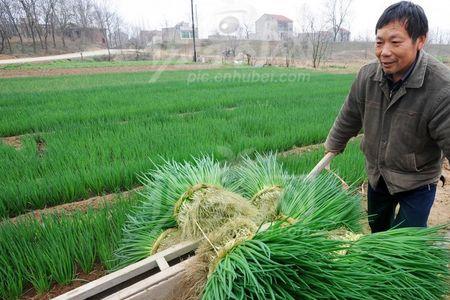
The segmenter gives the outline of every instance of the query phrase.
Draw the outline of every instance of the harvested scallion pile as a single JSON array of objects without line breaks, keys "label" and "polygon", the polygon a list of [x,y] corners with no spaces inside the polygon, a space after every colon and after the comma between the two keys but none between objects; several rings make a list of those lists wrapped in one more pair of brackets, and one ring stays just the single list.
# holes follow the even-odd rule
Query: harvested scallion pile
[{"label": "harvested scallion pile", "polygon": [[257,155],[254,159],[244,158],[235,166],[220,164],[209,157],[183,163],[169,161],[141,177],[145,187],[142,193],[143,199],[128,218],[124,230],[121,245],[116,253],[117,265],[122,266],[137,261],[182,241],[200,239],[200,244],[182,280],[176,299],[386,299],[441,299],[448,291],[449,269],[448,239],[439,233],[440,227],[424,229],[414,228],[395,229],[371,235],[360,235],[360,223],[363,216],[356,191],[343,189],[339,180],[331,174],[322,175],[312,181],[290,175],[276,159],[275,155]]}]

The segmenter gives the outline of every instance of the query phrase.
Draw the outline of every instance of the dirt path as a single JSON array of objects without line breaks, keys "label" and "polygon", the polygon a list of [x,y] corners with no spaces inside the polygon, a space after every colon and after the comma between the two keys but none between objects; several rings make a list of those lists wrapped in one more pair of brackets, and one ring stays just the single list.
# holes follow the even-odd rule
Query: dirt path
[{"label": "dirt path", "polygon": [[[320,144],[315,144],[299,147],[293,147],[292,149],[282,152],[279,153],[279,156],[284,157],[292,155],[300,155],[304,153],[314,151],[320,149],[321,146],[323,146],[323,143],[318,143]],[[362,138],[363,134],[360,134],[355,137],[351,138],[350,142],[351,141]]]},{"label": "dirt path", "polygon": [[[0,59],[0,65],[17,64],[39,62],[52,61],[59,60],[74,59],[92,57],[99,56],[108,55],[108,49],[102,49],[100,50],[96,50],[79,52],[62,54],[58,55],[53,55],[36,57],[16,58],[12,58]],[[133,49],[110,49],[111,55],[131,53],[135,53],[137,51]]]},{"label": "dirt path", "polygon": [[131,73],[153,71],[189,70],[199,70],[223,68],[223,65],[207,64],[187,64],[185,65],[162,65],[120,66],[80,68],[66,69],[45,69],[23,70],[0,70],[0,78],[30,77],[54,76],[73,75],[103,74],[106,73]]},{"label": "dirt path", "polygon": [[92,209],[97,209],[101,207],[106,203],[111,203],[115,201],[120,198],[125,198],[142,189],[142,187],[137,187],[137,188],[127,191],[119,193],[115,193],[109,194],[102,196],[96,196],[85,200],[69,203],[47,208],[37,210],[9,219],[11,222],[16,222],[21,220],[32,216],[39,219],[44,215],[49,214],[66,214],[71,212],[80,211],[86,211],[91,208]]},{"label": "dirt path", "polygon": [[[449,162],[446,160],[443,167],[442,172],[446,180],[446,185],[443,187],[441,181],[438,185],[436,198],[432,208],[429,220],[429,225],[431,226],[443,224],[450,224],[450,169]],[[450,229],[449,231],[449,237],[450,235]]]}]

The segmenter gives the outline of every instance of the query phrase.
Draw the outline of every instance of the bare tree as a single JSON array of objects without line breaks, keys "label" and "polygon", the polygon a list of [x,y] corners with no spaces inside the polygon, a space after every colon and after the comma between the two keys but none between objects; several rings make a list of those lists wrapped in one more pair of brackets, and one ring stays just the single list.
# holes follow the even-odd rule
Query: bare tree
[{"label": "bare tree", "polygon": [[56,30],[56,22],[57,20],[56,15],[56,11],[55,7],[58,0],[50,0],[50,28],[52,37],[53,47],[55,48],[57,47],[56,42],[55,32]]},{"label": "bare tree", "polygon": [[448,44],[449,42],[449,33],[450,32],[441,30],[439,27],[437,27],[435,28],[429,32],[428,37],[428,43],[431,44]]},{"label": "bare tree", "polygon": [[293,39],[291,38],[289,38],[283,41],[283,46],[285,57],[285,63],[286,67],[290,67],[293,64],[295,56],[295,43]]},{"label": "bare tree", "polygon": [[122,40],[122,31],[123,23],[121,19],[117,14],[113,14],[111,22],[111,28],[112,32],[111,43],[114,48],[123,48],[123,43],[126,42]]},{"label": "bare tree", "polygon": [[250,35],[252,31],[252,22],[251,22],[246,18],[245,17],[242,21],[241,25],[242,31],[244,35],[244,38],[248,40],[250,39]]},{"label": "bare tree", "polygon": [[98,3],[94,5],[94,10],[97,24],[103,34],[108,52],[108,60],[111,61],[110,40],[111,35],[112,23],[114,17],[114,13],[109,10],[104,4],[103,4]]},{"label": "bare tree", "polygon": [[343,24],[346,22],[349,16],[349,11],[353,0],[327,0],[327,14],[328,22],[330,23],[333,34],[333,42],[338,42],[338,37],[341,32]]},{"label": "bare tree", "polygon": [[11,35],[8,20],[6,15],[3,10],[0,10],[0,53],[3,53],[6,46],[8,46],[10,53],[12,53],[12,49],[10,41],[11,37]]},{"label": "bare tree", "polygon": [[19,2],[21,5],[26,16],[28,29],[30,34],[31,34],[33,45],[33,50],[36,54],[37,49],[36,46],[36,42],[34,26],[34,21],[35,23],[33,16],[31,12],[31,4],[27,1],[23,0],[19,0]]},{"label": "bare tree", "polygon": [[70,22],[75,18],[75,7],[69,3],[69,0],[58,0],[54,8],[55,12],[55,21],[57,25],[63,47],[66,48],[65,34]]},{"label": "bare tree", "polygon": [[24,46],[23,39],[21,31],[18,26],[17,21],[20,17],[20,7],[18,2],[14,2],[6,0],[0,0],[0,10],[3,11],[7,18],[9,23],[12,25],[19,39],[21,47],[22,52],[24,52]]},{"label": "bare tree", "polygon": [[40,43],[42,49],[45,49],[44,42],[42,38],[43,34],[42,28],[40,25],[40,18],[39,9],[37,8],[41,7],[43,0],[28,0],[31,17],[33,18],[33,22],[34,28],[38,36]]},{"label": "bare tree", "polygon": [[76,0],[74,7],[74,17],[75,23],[79,25],[81,29],[80,34],[80,41],[79,46],[81,53],[84,49],[86,44],[86,34],[89,27],[93,24],[94,15],[94,3],[90,0]]},{"label": "bare tree", "polygon": [[54,33],[52,33],[52,29],[54,29],[54,8],[56,0],[41,0],[41,1],[39,8],[41,17],[42,15],[43,22],[44,32],[43,30],[44,40],[45,50],[47,53],[48,49],[48,38],[50,34],[52,34],[53,42],[55,49],[56,47],[56,41],[55,43]]},{"label": "bare tree", "polygon": [[145,44],[140,34],[142,29],[140,27],[136,26],[135,26],[130,29],[131,33],[131,37],[129,41],[130,45],[135,49],[135,60],[139,60],[140,59],[141,51],[144,47],[144,43]]},{"label": "bare tree", "polygon": [[307,7],[304,7],[303,16],[303,34],[304,38],[308,41],[311,46],[311,56],[314,69],[315,68],[319,67],[321,63],[325,57],[330,44],[333,38],[331,32],[326,30],[325,29],[327,25],[326,22],[321,22],[319,17],[316,16],[309,11]]}]

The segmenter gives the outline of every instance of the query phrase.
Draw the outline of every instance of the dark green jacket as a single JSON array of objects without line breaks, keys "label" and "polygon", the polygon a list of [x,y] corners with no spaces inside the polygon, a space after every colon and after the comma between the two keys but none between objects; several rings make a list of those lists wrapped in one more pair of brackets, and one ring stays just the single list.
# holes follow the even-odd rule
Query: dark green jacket
[{"label": "dark green jacket", "polygon": [[326,140],[325,147],[327,151],[339,152],[343,151],[349,139],[358,134],[362,127],[364,136],[361,142],[361,149],[365,155],[368,178],[371,185],[376,186],[381,174],[385,180],[391,194],[409,190],[431,183],[437,182],[441,174],[441,168],[444,155],[450,159],[450,69],[425,52],[421,51],[416,65],[409,78],[394,95],[390,95],[388,84],[384,77],[380,64],[376,61],[362,67],[338,116]]}]

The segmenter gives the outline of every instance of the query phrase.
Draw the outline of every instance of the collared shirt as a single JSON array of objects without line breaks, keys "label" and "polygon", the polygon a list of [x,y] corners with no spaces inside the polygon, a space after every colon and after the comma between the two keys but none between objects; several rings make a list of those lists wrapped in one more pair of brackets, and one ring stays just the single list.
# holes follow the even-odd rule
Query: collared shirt
[{"label": "collared shirt", "polygon": [[386,74],[383,70],[383,76],[387,81],[390,92],[391,97],[398,91],[405,81],[409,78],[413,71],[415,67],[419,57],[419,53],[417,53],[416,57],[414,62],[398,81],[394,82],[392,74]]}]

